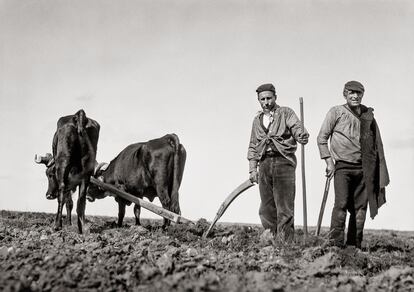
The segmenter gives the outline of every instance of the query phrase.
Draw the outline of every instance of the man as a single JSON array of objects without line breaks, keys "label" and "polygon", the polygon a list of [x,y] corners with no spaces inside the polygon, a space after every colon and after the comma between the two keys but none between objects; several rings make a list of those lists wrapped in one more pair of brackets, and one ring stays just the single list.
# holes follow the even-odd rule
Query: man
[{"label": "man", "polygon": [[[329,110],[321,127],[317,140],[321,158],[326,161],[326,175],[330,177],[334,176],[335,201],[332,213],[330,237],[334,245],[344,246],[344,233],[347,210],[350,214],[346,245],[353,245],[360,249],[363,236],[363,231],[368,203],[369,203],[371,219],[375,217],[380,206],[385,203],[385,187],[390,182],[384,156],[384,152],[379,130],[373,115],[373,109],[361,104],[365,89],[359,81],[349,81],[344,86],[343,95],[347,104],[335,106]],[[330,150],[328,146],[328,139],[330,139]]]},{"label": "man", "polygon": [[295,187],[295,175],[296,161],[295,152],[297,148],[297,143],[306,144],[309,136],[308,132],[302,128],[300,121],[292,109],[286,107],[282,107],[276,104],[277,96],[273,84],[263,84],[258,87],[256,91],[262,110],[254,117],[252,128],[250,141],[248,149],[248,153],[250,180],[259,184],[259,188],[261,199],[259,214],[262,224],[265,229],[269,229],[280,239],[289,241],[293,239],[294,233],[294,209]]}]

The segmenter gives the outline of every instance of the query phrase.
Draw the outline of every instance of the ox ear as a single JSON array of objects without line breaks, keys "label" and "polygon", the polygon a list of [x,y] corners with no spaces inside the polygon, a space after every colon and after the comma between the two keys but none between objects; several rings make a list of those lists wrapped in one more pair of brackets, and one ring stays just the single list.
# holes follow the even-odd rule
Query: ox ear
[{"label": "ox ear", "polygon": [[53,164],[54,160],[52,154],[48,153],[47,152],[45,156],[37,155],[36,153],[34,161],[39,164],[44,164],[48,167]]}]

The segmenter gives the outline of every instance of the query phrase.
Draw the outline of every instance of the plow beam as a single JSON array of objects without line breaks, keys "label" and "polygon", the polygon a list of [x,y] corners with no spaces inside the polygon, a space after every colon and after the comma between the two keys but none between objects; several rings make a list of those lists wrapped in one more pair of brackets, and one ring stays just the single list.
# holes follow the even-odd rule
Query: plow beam
[{"label": "plow beam", "polygon": [[119,189],[112,185],[104,183],[97,179],[91,176],[91,183],[109,192],[112,196],[117,197],[117,196],[134,203],[164,218],[176,223],[187,223],[194,224],[194,222],[179,215],[156,205],[134,196],[126,192]]}]

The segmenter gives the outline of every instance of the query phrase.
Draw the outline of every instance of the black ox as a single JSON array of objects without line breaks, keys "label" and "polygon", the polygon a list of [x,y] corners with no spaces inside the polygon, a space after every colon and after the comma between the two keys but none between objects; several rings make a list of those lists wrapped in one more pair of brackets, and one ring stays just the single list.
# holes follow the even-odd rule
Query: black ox
[{"label": "black ox", "polygon": [[[179,197],[179,191],[184,169],[186,157],[186,152],[184,147],[180,143],[177,135],[173,134],[168,134],[160,138],[141,143],[136,143],[128,146],[114,159],[103,168],[104,163],[99,164],[95,172],[94,177],[106,183],[111,184],[122,190],[140,198],[146,197],[152,202],[155,197],[159,197],[162,207],[175,213],[180,214]],[[132,203],[116,196],[119,210],[118,215],[118,226],[121,227],[125,213],[125,207]],[[109,195],[106,191],[101,189],[95,185],[91,184],[88,189],[88,196],[94,198],[100,199]],[[134,213],[136,220],[136,224],[140,226],[140,206],[135,204],[134,209]],[[164,228],[171,222],[164,218]]]},{"label": "black ox", "polygon": [[76,114],[62,117],[57,121],[57,129],[54,135],[52,145],[53,155],[49,154],[45,156],[36,156],[34,161],[47,165],[46,173],[48,180],[48,189],[46,195],[47,199],[58,199],[58,208],[55,223],[55,230],[62,229],[62,210],[65,203],[67,210],[67,222],[71,225],[71,212],[73,204],[71,196],[72,192],[79,186],[79,196],[77,202],[78,227],[79,233],[83,233],[83,228],[85,217],[85,210],[87,190],[90,180],[95,168],[97,145],[99,137],[100,126],[95,120],[88,118],[83,110],[79,110]]}]

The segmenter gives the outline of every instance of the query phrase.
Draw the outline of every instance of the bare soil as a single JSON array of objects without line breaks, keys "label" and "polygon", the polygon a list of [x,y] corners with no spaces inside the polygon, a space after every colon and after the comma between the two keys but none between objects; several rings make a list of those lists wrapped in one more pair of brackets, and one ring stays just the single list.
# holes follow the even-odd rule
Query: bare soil
[{"label": "bare soil", "polygon": [[124,227],[117,228],[113,217],[88,216],[88,229],[85,235],[78,235],[76,225],[64,226],[62,231],[55,232],[53,228],[54,214],[0,211],[0,291],[180,291],[414,291],[414,232],[378,231],[366,231],[362,251],[351,247],[344,249],[328,246],[325,231],[320,238],[310,235],[305,243],[302,230],[296,230],[295,243],[288,245],[278,242],[258,225],[219,224],[206,240],[202,236],[209,223],[202,218],[194,225],[172,225],[163,231],[160,220],[142,220],[144,227],[134,225],[134,219],[126,218]]}]

